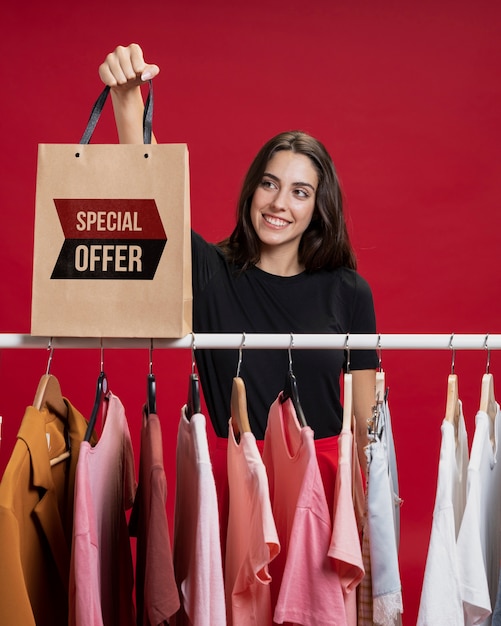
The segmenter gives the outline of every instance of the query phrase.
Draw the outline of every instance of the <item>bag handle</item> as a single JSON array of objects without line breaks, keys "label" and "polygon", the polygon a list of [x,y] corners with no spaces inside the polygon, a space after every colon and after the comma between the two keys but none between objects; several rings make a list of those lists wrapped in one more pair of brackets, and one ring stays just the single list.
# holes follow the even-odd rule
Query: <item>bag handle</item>
[{"label": "bag handle", "polygon": [[[106,86],[101,93],[93,106],[90,117],[79,144],[89,144],[94,131],[103,109],[105,103],[109,94],[110,87]],[[143,117],[143,140],[144,144],[151,144],[152,132],[153,102],[153,91],[152,80],[149,80],[149,91],[145,105]]]}]

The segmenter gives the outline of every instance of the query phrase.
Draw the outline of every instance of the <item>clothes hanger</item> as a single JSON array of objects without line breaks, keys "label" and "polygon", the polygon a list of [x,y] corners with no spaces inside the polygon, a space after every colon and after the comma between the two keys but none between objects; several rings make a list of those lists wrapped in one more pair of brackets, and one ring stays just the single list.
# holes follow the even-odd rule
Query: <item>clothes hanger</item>
[{"label": "clothes hanger", "polygon": [[33,403],[34,407],[39,410],[46,406],[59,415],[62,419],[67,419],[68,413],[68,408],[62,396],[60,385],[56,377],[50,374],[50,369],[52,361],[54,349],[52,345],[52,338],[51,338],[47,349],[50,350],[46,373],[41,378],[38,385]]},{"label": "clothes hanger", "polygon": [[344,375],[343,394],[343,417],[342,430],[350,430],[351,432],[353,421],[353,399],[352,378],[352,374],[347,371]]},{"label": "clothes hanger", "polygon": [[486,373],[483,375],[481,388],[480,411],[487,413],[493,424],[495,420],[497,412],[497,404],[494,392],[494,381],[493,376],[490,372],[490,350],[488,347],[488,333],[485,340],[484,346],[487,351],[487,358]]},{"label": "clothes hanger", "polygon": [[245,331],[239,351],[239,356],[236,375],[233,379],[232,383],[231,402],[231,422],[235,438],[239,441],[242,434],[246,432],[252,432],[250,426],[247,407],[247,400],[245,384],[243,380],[240,376],[240,372],[242,360],[242,351],[245,344]]},{"label": "clothes hanger", "polygon": [[146,410],[147,416],[157,413],[156,404],[156,381],[155,376],[153,373],[153,339],[151,339],[149,354],[149,372],[147,376],[147,399]]},{"label": "clothes hanger", "polygon": [[90,442],[95,426],[99,409],[100,408],[108,390],[108,384],[106,375],[104,371],[104,351],[101,339],[101,369],[97,379],[95,399],[92,411],[85,434],[83,441]]},{"label": "clothes hanger", "polygon": [[303,427],[307,426],[307,422],[302,408],[300,403],[296,377],[293,372],[292,363],[293,334],[291,332],[291,343],[288,350],[289,356],[289,366],[283,391],[281,397],[280,402],[283,403],[290,398],[294,407],[299,424]]},{"label": "clothes hanger", "polygon": [[[51,338],[47,349],[50,350],[46,372],[41,378],[38,385],[33,403],[34,408],[41,410],[45,407],[54,412],[63,420],[66,421],[68,417],[68,407],[62,395],[60,385],[56,377],[50,374],[50,369],[52,362],[54,348],[53,347]],[[50,459],[50,466],[53,466],[71,457],[70,441],[67,426],[65,423],[64,433],[66,444],[66,450],[62,453],[54,458]]]},{"label": "clothes hanger", "polygon": [[346,352],[346,369],[343,380],[343,413],[342,430],[352,430],[353,422],[353,398],[352,375],[350,369],[350,351],[348,343],[349,341],[349,334],[347,332],[344,349]]},{"label": "clothes hanger", "polygon": [[368,421],[368,437],[373,441],[381,436],[382,432],[382,426],[380,423],[381,407],[386,400],[388,391],[385,387],[385,373],[382,367],[381,348],[381,337],[379,334],[378,341],[379,363],[375,381],[375,403],[372,408],[372,414]]},{"label": "clothes hanger", "polygon": [[455,350],[452,344],[453,342],[454,332],[451,336],[449,347],[452,349],[452,357],[451,372],[448,377],[447,396],[445,418],[448,422],[452,424],[454,428],[455,440],[457,445],[458,439],[460,408],[458,388],[458,378],[455,372]]},{"label": "clothes hanger", "polygon": [[198,375],[195,371],[196,364],[195,357],[195,336],[192,332],[192,344],[191,348],[192,354],[192,370],[189,377],[188,396],[185,411],[185,416],[189,421],[193,415],[201,412],[201,406],[199,384],[199,379]]}]

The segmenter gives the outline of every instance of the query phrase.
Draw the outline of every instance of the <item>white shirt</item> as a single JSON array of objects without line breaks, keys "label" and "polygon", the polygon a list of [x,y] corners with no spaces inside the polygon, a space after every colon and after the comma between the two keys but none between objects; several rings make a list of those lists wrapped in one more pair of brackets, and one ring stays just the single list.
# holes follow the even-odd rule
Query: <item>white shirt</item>
[{"label": "white shirt", "polygon": [[457,444],[455,440],[454,425],[444,419],[441,430],[442,435],[434,511],[420,603],[417,626],[458,626],[464,623],[458,560],[456,543],[466,503],[466,493],[468,462],[468,440],[461,403],[459,402],[460,409],[458,423]]},{"label": "white shirt", "polygon": [[501,551],[500,533],[501,515],[501,463],[497,463],[497,455],[501,424],[501,416],[498,405],[494,424],[485,412],[479,411],[476,416],[476,423],[467,475],[467,500],[457,542],[462,597],[464,605],[466,626],[476,624],[489,625],[491,621],[490,615],[495,603],[499,575]]}]

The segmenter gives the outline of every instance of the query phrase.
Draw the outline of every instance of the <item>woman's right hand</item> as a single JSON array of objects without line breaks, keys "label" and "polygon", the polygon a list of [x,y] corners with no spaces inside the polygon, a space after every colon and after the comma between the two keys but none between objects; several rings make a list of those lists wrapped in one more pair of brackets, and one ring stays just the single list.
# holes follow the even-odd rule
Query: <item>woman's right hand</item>
[{"label": "woman's right hand", "polygon": [[[144,106],[140,87],[144,82],[154,78],[160,71],[157,65],[145,63],[141,47],[133,43],[126,47],[119,46],[109,54],[99,68],[99,75],[104,84],[110,87],[117,129],[120,143],[143,144],[143,118]],[[152,143],[157,142],[153,136]]]},{"label": "woman's right hand", "polygon": [[114,51],[108,54],[105,60],[99,67],[99,75],[104,84],[112,88],[113,91],[124,91],[138,86],[146,81],[154,78],[160,71],[158,66],[153,64],[147,64],[144,60],[142,48],[137,44],[133,43],[126,47],[122,46],[118,46]]}]

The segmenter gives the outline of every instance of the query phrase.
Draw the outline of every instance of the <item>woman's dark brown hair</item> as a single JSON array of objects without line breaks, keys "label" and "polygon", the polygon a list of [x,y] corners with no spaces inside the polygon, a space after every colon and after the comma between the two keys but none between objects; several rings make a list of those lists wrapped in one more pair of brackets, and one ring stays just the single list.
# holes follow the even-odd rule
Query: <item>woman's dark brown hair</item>
[{"label": "woman's dark brown hair", "polygon": [[279,134],[268,141],[258,153],[248,171],[243,184],[237,209],[237,223],[230,237],[219,244],[229,260],[245,269],[257,263],[260,257],[260,241],[253,227],[250,216],[250,209],[254,192],[260,184],[269,161],[276,152],[286,150],[307,156],[311,161],[318,175],[318,182],[313,217],[301,240],[299,247],[299,262],[305,266],[306,271],[313,271],[323,269],[334,269],[341,266],[356,269],[356,258],[350,243],[343,211],[342,192],[332,159],[323,145],[313,137],[301,131],[290,131]]}]

